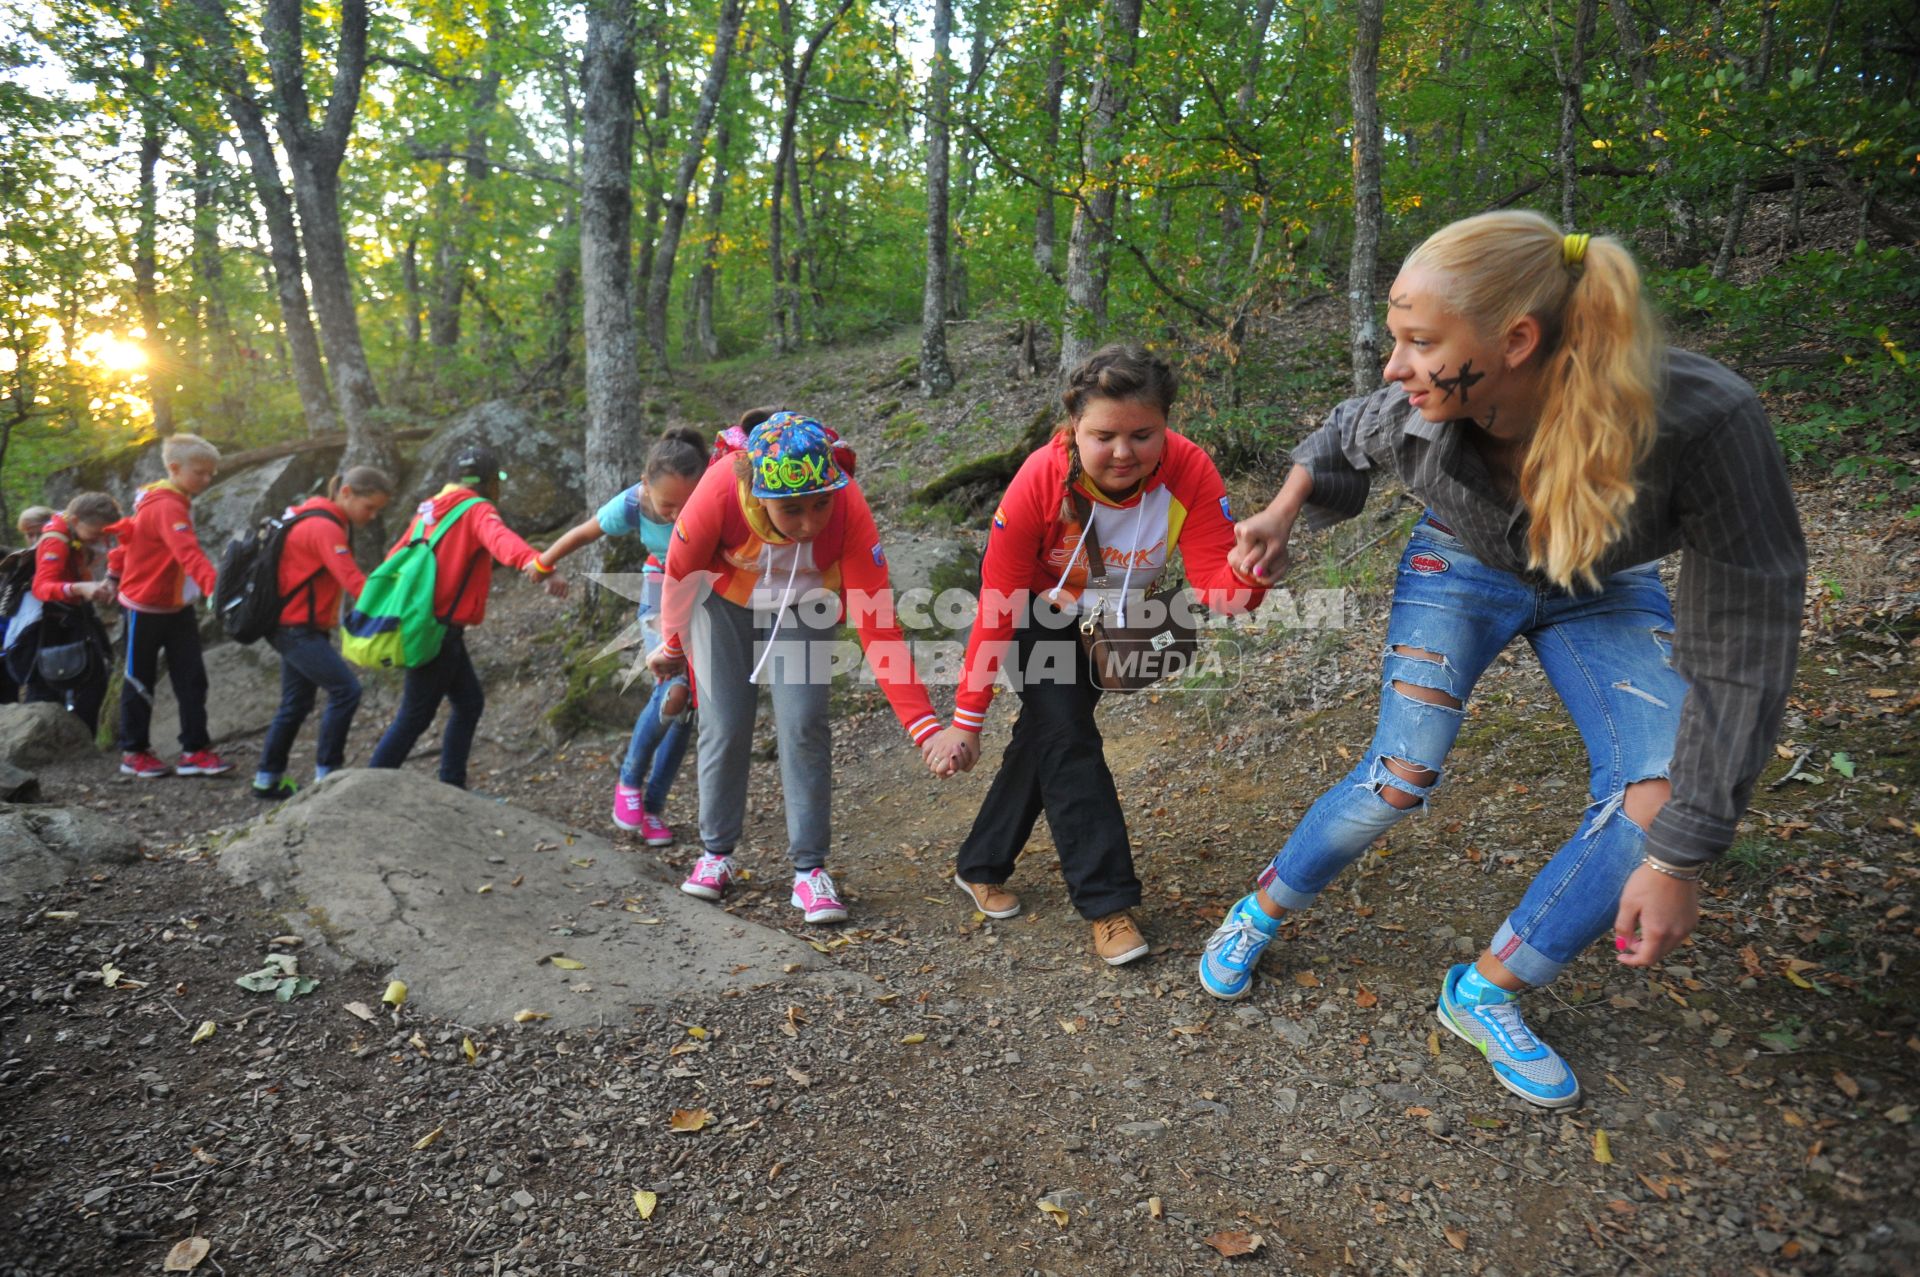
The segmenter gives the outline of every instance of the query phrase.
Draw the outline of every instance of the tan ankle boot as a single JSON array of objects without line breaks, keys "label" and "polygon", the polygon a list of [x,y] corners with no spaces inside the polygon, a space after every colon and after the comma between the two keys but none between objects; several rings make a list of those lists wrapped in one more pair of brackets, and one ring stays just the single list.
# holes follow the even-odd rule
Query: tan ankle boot
[{"label": "tan ankle boot", "polygon": [[990,918],[1003,919],[1015,916],[1021,912],[1021,903],[1017,895],[999,884],[984,884],[968,883],[956,875],[953,882],[971,899],[975,908]]},{"label": "tan ankle boot", "polygon": [[1095,952],[1108,964],[1115,966],[1126,964],[1146,955],[1149,950],[1148,942],[1127,911],[1122,910],[1093,921],[1092,926]]}]

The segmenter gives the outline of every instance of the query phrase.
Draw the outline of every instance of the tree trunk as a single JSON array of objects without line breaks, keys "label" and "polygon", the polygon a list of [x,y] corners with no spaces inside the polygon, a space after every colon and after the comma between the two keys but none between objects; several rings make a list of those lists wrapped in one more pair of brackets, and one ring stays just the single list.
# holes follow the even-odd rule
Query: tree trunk
[{"label": "tree trunk", "polygon": [[798,293],[799,261],[791,263],[791,282],[785,257],[782,232],[782,209],[787,189],[791,185],[797,227],[804,247],[805,234],[795,155],[798,112],[817,53],[841,18],[851,9],[855,0],[841,0],[838,8],[829,15],[807,41],[797,63],[794,56],[795,44],[791,0],[777,0],[782,46],[778,62],[784,99],[779,129],[770,202],[769,243],[772,288],[771,341],[777,351],[788,351],[799,339]]},{"label": "tree trunk", "polygon": [[714,324],[714,302],[717,279],[721,224],[728,178],[729,148],[731,137],[731,111],[721,114],[715,133],[714,168],[704,212],[704,228],[701,265],[694,282],[694,327],[692,344],[708,360],[719,359],[721,350]]},{"label": "tree trunk", "polygon": [[1670,143],[1663,141],[1665,117],[1652,84],[1654,56],[1648,46],[1628,0],[1609,0],[1609,8],[1620,42],[1622,52],[1627,59],[1636,96],[1640,98],[1644,115],[1643,130],[1654,148],[1656,179],[1665,190],[1665,203],[1679,249],[1677,256],[1683,264],[1691,264],[1698,256],[1698,218],[1683,193],[1674,188],[1674,167]]},{"label": "tree trunk", "polygon": [[[640,400],[638,382],[638,341],[631,295],[632,207],[636,59],[635,0],[594,0],[589,4],[583,70],[583,165],[579,214],[587,408],[584,486],[592,501],[602,500],[629,479],[639,458]],[[587,571],[597,570],[603,562],[598,543],[587,548]]]},{"label": "tree trunk", "polygon": [[712,58],[667,204],[646,295],[646,335],[657,364],[664,372],[668,367],[667,314],[678,247],[689,211],[689,196],[705,152],[705,142],[723,92],[742,17],[742,0],[722,0]]},{"label": "tree trunk", "polygon": [[664,23],[652,28],[659,34],[656,50],[657,68],[651,112],[641,123],[644,134],[643,154],[640,166],[647,197],[637,244],[637,275],[632,290],[635,301],[648,295],[652,279],[656,241],[662,218],[665,197],[660,172],[659,153],[669,130],[672,107],[671,53],[667,46]]},{"label": "tree trunk", "polygon": [[951,71],[949,46],[952,18],[951,0],[934,0],[932,57],[928,92],[926,184],[926,264],[923,285],[922,334],[918,374],[919,392],[925,399],[945,396],[954,386],[954,376],[948,357],[945,327],[949,263],[949,102]]},{"label": "tree trunk", "polygon": [[1571,234],[1577,222],[1578,134],[1581,117],[1582,89],[1587,48],[1592,38],[1597,18],[1597,0],[1577,0],[1570,56],[1562,63],[1556,34],[1552,40],[1556,68],[1560,73],[1560,113],[1557,164],[1560,180],[1560,224]]},{"label": "tree trunk", "polygon": [[[1249,34],[1250,46],[1235,100],[1234,129],[1236,143],[1238,132],[1249,120],[1264,62],[1264,44],[1276,5],[1276,0],[1257,0]],[[1221,243],[1216,269],[1219,282],[1227,283],[1227,272],[1239,258],[1237,250],[1243,222],[1241,203],[1243,192],[1237,182],[1229,181],[1223,196],[1221,210]]]},{"label": "tree trunk", "polygon": [[143,49],[143,87],[139,109],[142,128],[138,167],[138,205],[133,262],[136,302],[143,330],[142,346],[145,352],[145,373],[155,432],[163,437],[174,433],[173,396],[176,368],[160,318],[157,294],[157,198],[156,169],[163,150],[162,113],[153,82],[157,62],[153,47]]},{"label": "tree trunk", "polygon": [[1109,0],[1103,37],[1102,72],[1095,86],[1084,125],[1083,164],[1087,176],[1078,194],[1070,231],[1059,369],[1069,373],[1090,353],[1104,324],[1109,257],[1117,199],[1115,164],[1104,154],[1127,103],[1127,78],[1133,66],[1142,5],[1140,0]]},{"label": "tree trunk", "polygon": [[392,471],[392,450],[378,432],[373,417],[379,399],[361,338],[339,205],[339,171],[352,130],[366,64],[368,24],[367,0],[342,0],[333,81],[320,124],[313,122],[306,92],[302,0],[267,0],[263,31],[276,102],[279,133],[290,164],[308,275],[341,418],[349,440],[343,464],[373,464]]},{"label": "tree trunk", "polygon": [[1382,139],[1377,90],[1379,53],[1383,19],[1383,0],[1358,0],[1356,29],[1349,70],[1350,99],[1353,118],[1354,239],[1350,255],[1348,289],[1352,382],[1355,394],[1365,394],[1380,383],[1379,347],[1374,287],[1383,214],[1381,185]]},{"label": "tree trunk", "polygon": [[434,287],[429,298],[428,341],[438,351],[452,351],[460,342],[462,305],[468,284],[468,263],[484,185],[489,176],[490,127],[503,76],[498,63],[499,4],[486,5],[483,70],[474,85],[463,152],[464,172],[451,214],[436,250]]},{"label": "tree trunk", "polygon": [[[1043,105],[1047,121],[1044,147],[1045,165],[1043,171],[1050,185],[1060,143],[1062,102],[1064,94],[1067,36],[1065,15],[1063,10],[1057,17],[1052,39],[1050,60],[1047,68]],[[1060,278],[1054,259],[1056,239],[1056,196],[1048,184],[1039,191],[1036,213],[1033,258],[1036,266],[1045,275],[1056,280]]]}]

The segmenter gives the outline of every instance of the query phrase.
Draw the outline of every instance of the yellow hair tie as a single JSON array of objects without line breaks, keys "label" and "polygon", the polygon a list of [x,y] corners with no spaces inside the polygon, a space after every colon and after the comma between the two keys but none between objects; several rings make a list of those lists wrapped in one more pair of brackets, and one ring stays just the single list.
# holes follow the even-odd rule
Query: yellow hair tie
[{"label": "yellow hair tie", "polygon": [[1583,263],[1591,236],[1587,234],[1568,234],[1563,237],[1563,264],[1569,268],[1578,267]]}]

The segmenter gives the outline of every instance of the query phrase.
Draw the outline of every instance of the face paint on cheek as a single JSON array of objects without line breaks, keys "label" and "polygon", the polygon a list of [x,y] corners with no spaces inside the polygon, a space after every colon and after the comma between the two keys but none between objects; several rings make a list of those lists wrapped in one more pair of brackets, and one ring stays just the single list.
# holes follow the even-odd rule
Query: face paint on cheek
[{"label": "face paint on cheek", "polygon": [[1443,364],[1429,374],[1430,381],[1435,389],[1442,391],[1443,401],[1450,400],[1454,392],[1453,383],[1443,380],[1440,374],[1444,372],[1446,365]]},{"label": "face paint on cheek", "polygon": [[1453,377],[1442,379],[1436,375],[1433,380],[1436,387],[1442,389],[1446,399],[1450,400],[1454,391],[1458,390],[1463,405],[1470,403],[1470,388],[1487,375],[1483,372],[1477,373],[1473,372],[1471,358],[1463,363],[1460,372]]}]

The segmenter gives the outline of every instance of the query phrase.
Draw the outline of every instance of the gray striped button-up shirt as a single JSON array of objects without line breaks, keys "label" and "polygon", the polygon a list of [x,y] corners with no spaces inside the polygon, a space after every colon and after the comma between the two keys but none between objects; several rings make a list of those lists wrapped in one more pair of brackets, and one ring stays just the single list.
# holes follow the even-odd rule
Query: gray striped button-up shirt
[{"label": "gray striped button-up shirt", "polygon": [[[1657,437],[1637,476],[1638,493],[1621,534],[1595,568],[1600,577],[1682,551],[1675,601],[1674,667],[1689,681],[1670,768],[1672,795],[1649,830],[1648,850],[1670,864],[1703,864],[1725,851],[1771,751],[1796,665],[1808,558],[1781,454],[1757,395],[1740,377],[1710,359],[1673,349],[1660,395]],[[1376,468],[1393,472],[1479,560],[1544,588],[1554,588],[1526,565],[1529,518],[1524,506],[1501,495],[1461,424],[1425,422],[1397,384],[1341,404],[1292,453],[1313,477],[1307,525],[1320,527],[1362,512]]]}]

